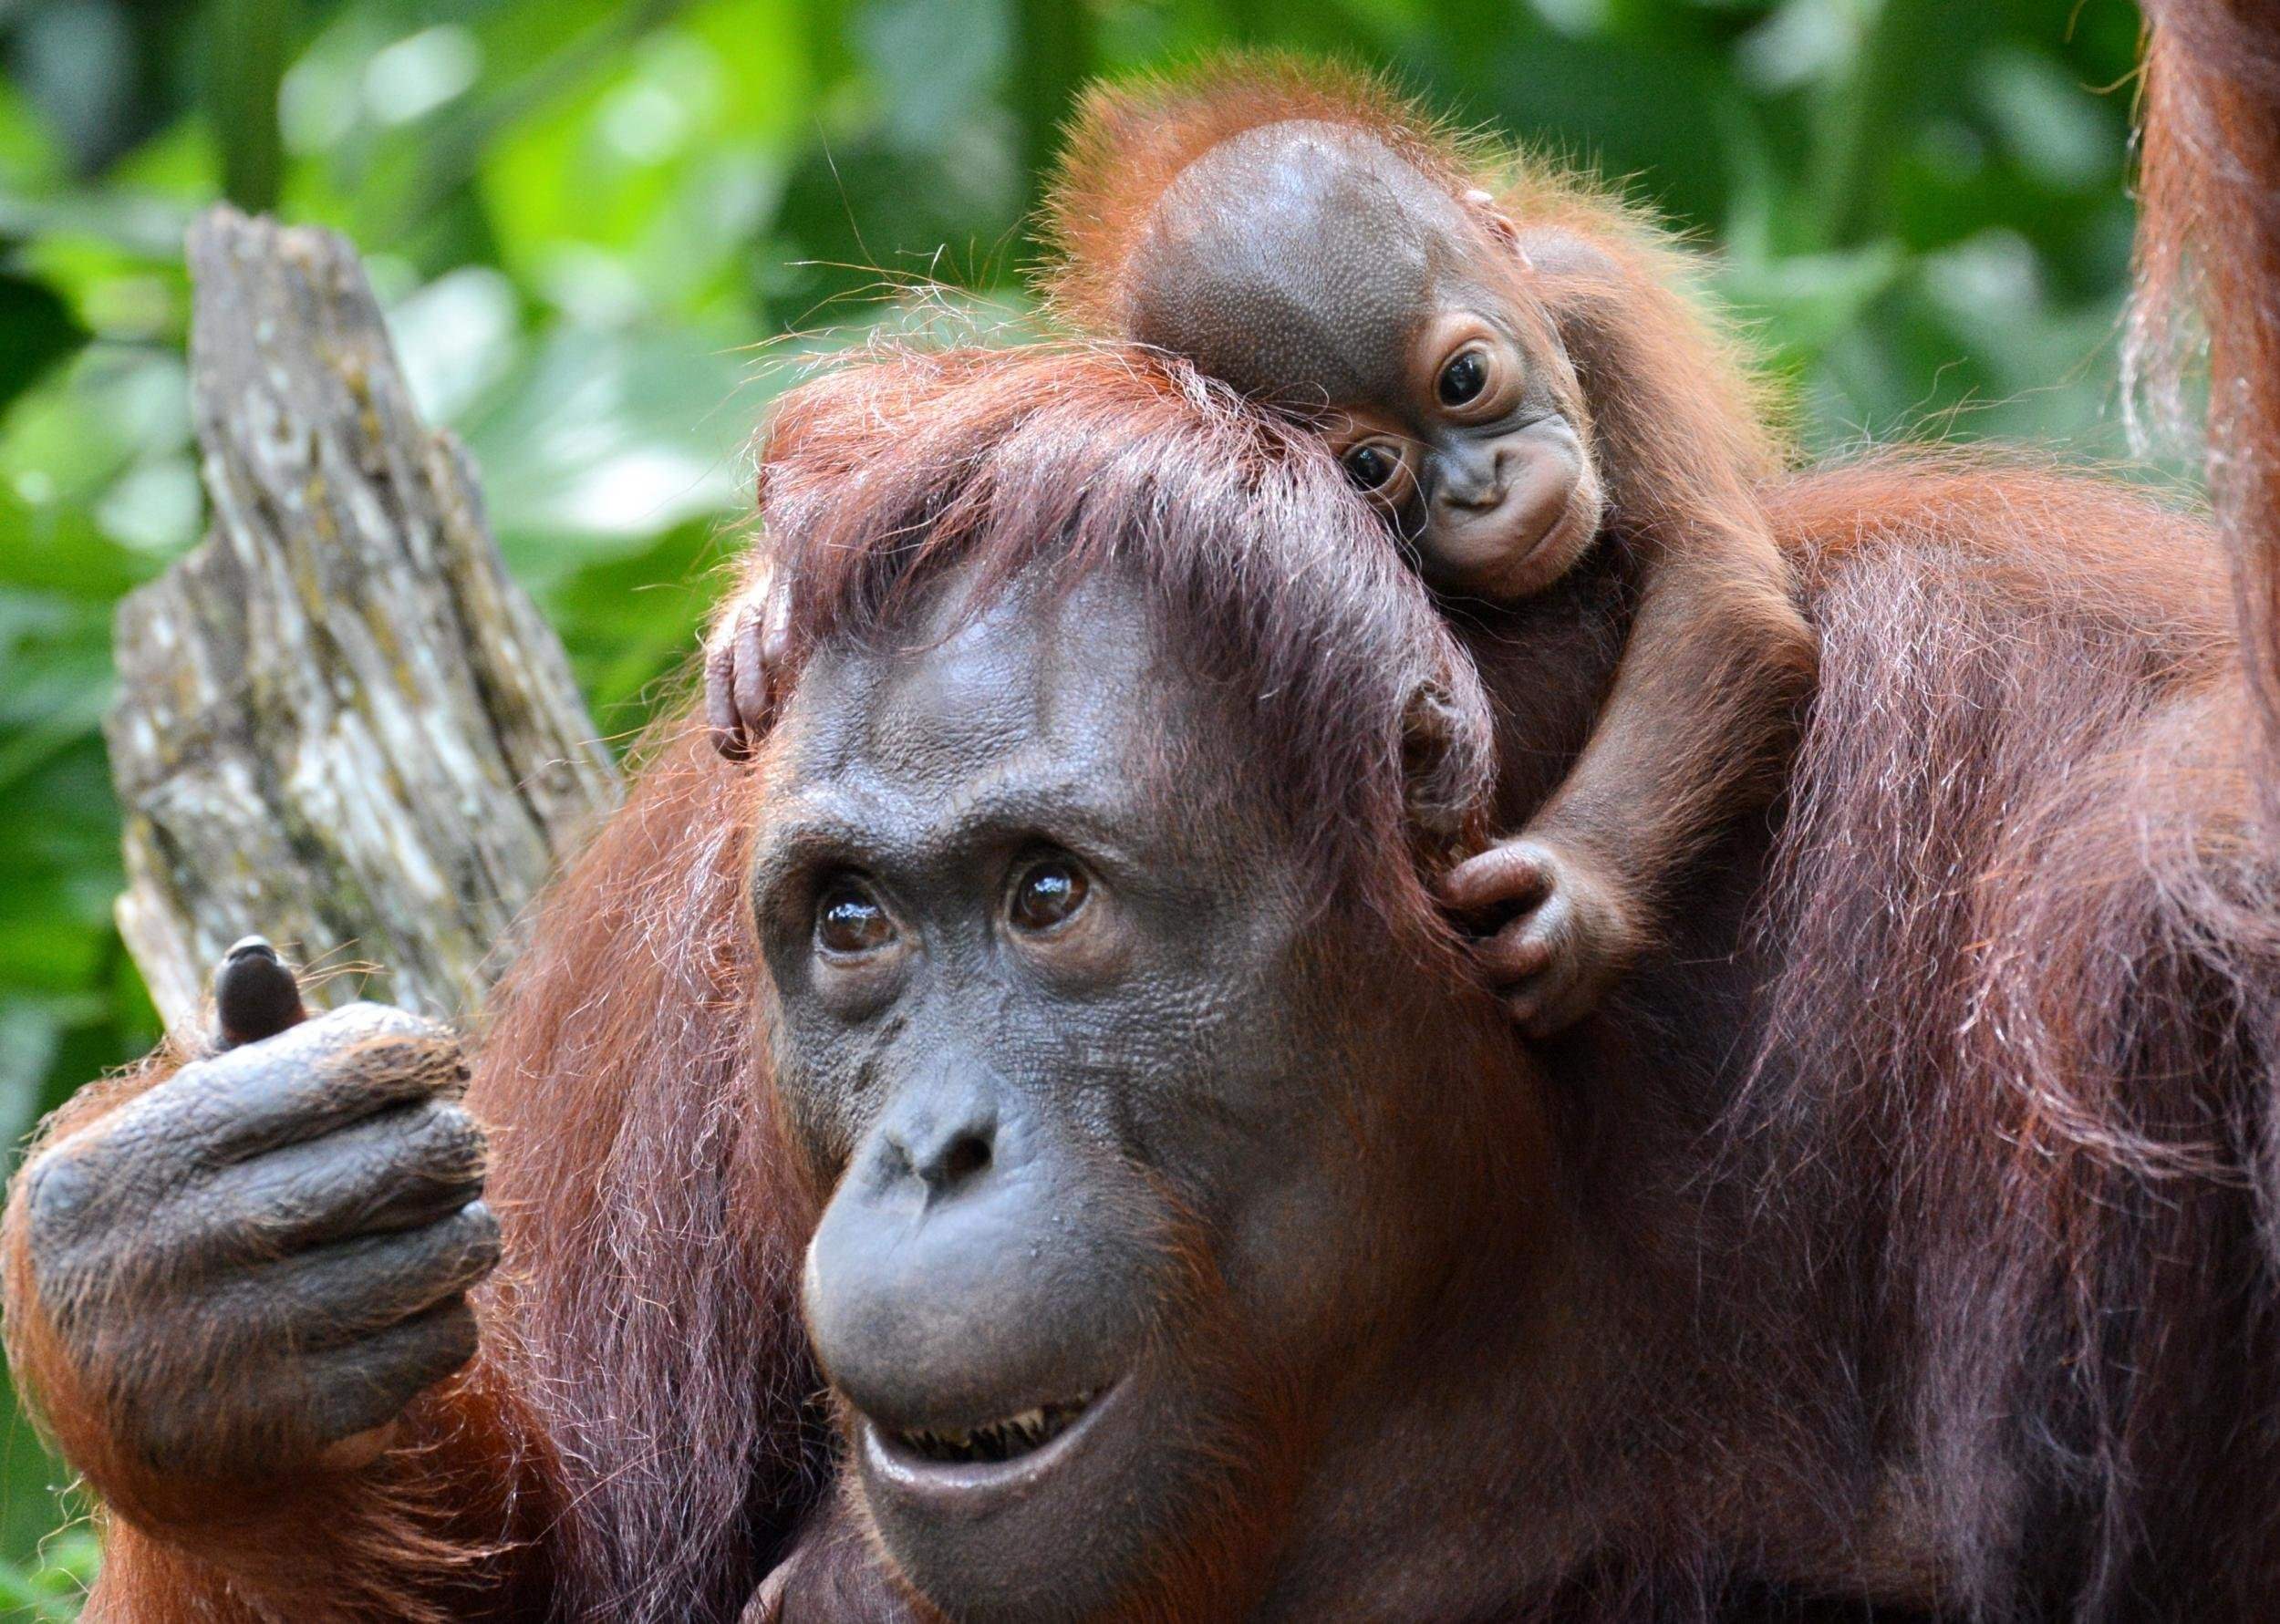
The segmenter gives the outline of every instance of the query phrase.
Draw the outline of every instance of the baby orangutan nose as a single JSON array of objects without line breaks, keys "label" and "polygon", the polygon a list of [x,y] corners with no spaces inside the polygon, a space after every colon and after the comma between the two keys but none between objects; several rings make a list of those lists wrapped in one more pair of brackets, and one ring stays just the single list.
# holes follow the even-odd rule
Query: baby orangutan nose
[{"label": "baby orangutan nose", "polygon": [[1510,460],[1500,445],[1440,450],[1434,457],[1433,499],[1438,512],[1458,521],[1499,508],[1507,499]]},{"label": "baby orangutan nose", "polygon": [[1103,1178],[1069,1136],[984,1066],[964,1066],[912,1085],[888,1105],[860,1143],[810,1246],[803,1292],[813,1346],[839,1392],[876,1433],[876,1443],[911,1469],[1013,1460],[1057,1438],[1124,1370],[1140,1345],[1145,1264],[1132,1238],[1104,1221],[1120,1203],[1104,1199]]}]

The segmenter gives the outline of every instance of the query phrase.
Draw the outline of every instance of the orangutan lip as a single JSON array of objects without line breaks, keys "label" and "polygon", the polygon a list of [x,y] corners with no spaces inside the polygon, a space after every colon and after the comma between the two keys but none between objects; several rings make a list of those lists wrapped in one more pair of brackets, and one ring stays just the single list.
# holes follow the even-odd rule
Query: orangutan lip
[{"label": "orangutan lip", "polygon": [[[1519,557],[1507,560],[1493,582],[1483,582],[1475,587],[1450,587],[1463,596],[1477,591],[1494,597],[1535,590],[1534,586],[1515,587],[1511,583],[1529,581],[1532,567],[1542,558],[1563,550],[1559,544],[1577,522],[1574,505],[1571,502],[1544,531],[1529,543]],[[1512,499],[1508,491],[1495,507],[1473,522],[1485,526],[1492,524],[1493,519]],[[1445,565],[1436,575],[1433,565],[1422,564],[1430,581],[1439,582],[1447,572]]]},{"label": "orangutan lip", "polygon": [[1569,534],[1577,521],[1576,507],[1571,498],[1554,520],[1529,546],[1524,553],[1508,566],[1507,574],[1523,574],[1540,557],[1554,549],[1554,545]]},{"label": "orangutan lip", "polygon": [[868,1466],[896,1489],[934,1496],[1029,1486],[1077,1445],[1115,1390],[1113,1384],[1070,1400],[1036,1406],[1000,1421],[969,1429],[917,1429],[893,1432],[864,1418],[864,1439]]}]

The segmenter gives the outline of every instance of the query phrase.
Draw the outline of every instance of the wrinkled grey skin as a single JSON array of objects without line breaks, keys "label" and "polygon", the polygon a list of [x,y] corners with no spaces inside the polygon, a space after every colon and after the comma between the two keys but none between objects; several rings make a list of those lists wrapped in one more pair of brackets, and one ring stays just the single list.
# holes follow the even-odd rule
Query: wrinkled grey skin
[{"label": "wrinkled grey skin", "polygon": [[98,1123],[44,1152],[25,1174],[26,1239],[37,1298],[78,1370],[102,1371],[112,1435],[150,1467],[190,1481],[260,1482],[378,1448],[383,1430],[416,1394],[459,1369],[474,1354],[477,1329],[464,1295],[498,1260],[498,1224],[482,1202],[484,1141],[456,1099],[467,1077],[451,1033],[397,1009],[358,1003],[189,1064]]},{"label": "wrinkled grey skin", "polygon": [[[1226,1536],[1211,1491],[1265,1510],[1267,1495],[1227,1477],[1277,1453],[1253,1388],[1329,1392],[1369,1366],[1356,1351],[1356,1324],[1397,1324],[1447,1271],[1384,1181],[1422,1180],[1421,1150],[1372,1123],[1370,1091],[1401,1089],[1401,1061],[1373,1054],[1312,948],[1321,926],[1291,831],[1274,822],[1227,741],[1244,735],[1161,651],[1128,587],[1094,578],[1059,605],[1006,602],[938,642],[939,624],[876,651],[828,650],[801,678],[762,765],[771,779],[752,882],[767,971],[779,1002],[778,1074],[796,1143],[832,1196],[811,1248],[804,1295],[812,1341],[847,1412],[855,1491],[902,1575],[957,1617],[1078,1619],[1133,1595],[1165,1556]],[[959,1429],[1106,1389],[1035,1474],[956,1493],[893,1438],[902,1429]],[[828,1619],[863,1546],[839,1531],[756,1602],[751,1618]],[[1040,851],[1081,865],[1091,884],[1084,908],[1052,934],[1026,934],[1009,913],[1008,893]],[[817,906],[845,874],[861,876],[894,923],[891,945],[850,957],[819,945]],[[1197,1291],[1175,1257],[1199,1260],[1221,1289]]]}]

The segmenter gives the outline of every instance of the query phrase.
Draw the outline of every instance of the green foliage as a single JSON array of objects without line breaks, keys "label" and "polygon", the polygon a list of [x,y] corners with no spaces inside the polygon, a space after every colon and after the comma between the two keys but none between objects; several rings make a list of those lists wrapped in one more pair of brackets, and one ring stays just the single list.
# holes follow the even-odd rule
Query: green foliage
[{"label": "green foliage", "polygon": [[[878,316],[881,291],[938,277],[1019,315],[1023,218],[1073,92],[1091,74],[1163,65],[1231,42],[1292,46],[1382,65],[1455,113],[1601,167],[1725,252],[1722,285],[1750,322],[1816,450],[1920,431],[2038,437],[2095,458],[2119,453],[2111,344],[2128,262],[2127,93],[2140,20],[2128,0],[16,0],[0,10],[0,1143],[12,1143],[72,1087],[149,1046],[155,1022],[109,918],[119,860],[98,730],[113,604],[196,540],[202,520],[184,393],[182,223],[217,196],[343,229],[366,251],[426,409],[472,446],[509,555],[564,631],[606,729],[633,732],[682,670],[750,481],[745,440],[797,355]],[[60,1619],[93,1558],[84,1532],[55,1536],[61,1476],[18,1422],[0,1450],[0,1612]]]}]

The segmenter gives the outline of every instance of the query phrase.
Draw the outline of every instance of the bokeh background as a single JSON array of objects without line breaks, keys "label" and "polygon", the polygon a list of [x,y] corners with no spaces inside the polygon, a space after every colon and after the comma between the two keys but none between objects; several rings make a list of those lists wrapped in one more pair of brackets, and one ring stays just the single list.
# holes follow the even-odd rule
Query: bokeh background
[{"label": "bokeh background", "polygon": [[[560,626],[604,729],[631,733],[684,667],[749,477],[741,448],[783,375],[782,335],[837,333],[882,317],[881,294],[930,277],[1020,314],[1025,216],[1074,90],[1090,75],[1168,64],[1228,43],[1287,45],[1385,66],[1445,109],[1600,167],[1722,253],[1721,287],[1755,328],[1815,452],[1895,436],[2025,437],[2100,460],[2121,453],[2115,342],[2129,252],[2128,134],[2139,15],[2123,0],[0,0],[0,1148],[79,1083],[149,1047],[156,1023],[109,919],[119,878],[116,820],[99,736],[114,601],[197,541],[203,520],[185,394],[184,222],[216,197],[343,230],[363,248],[425,410],[472,447],[507,556]],[[68,1619],[94,1551],[63,1480],[0,1389],[0,1619]]]}]

